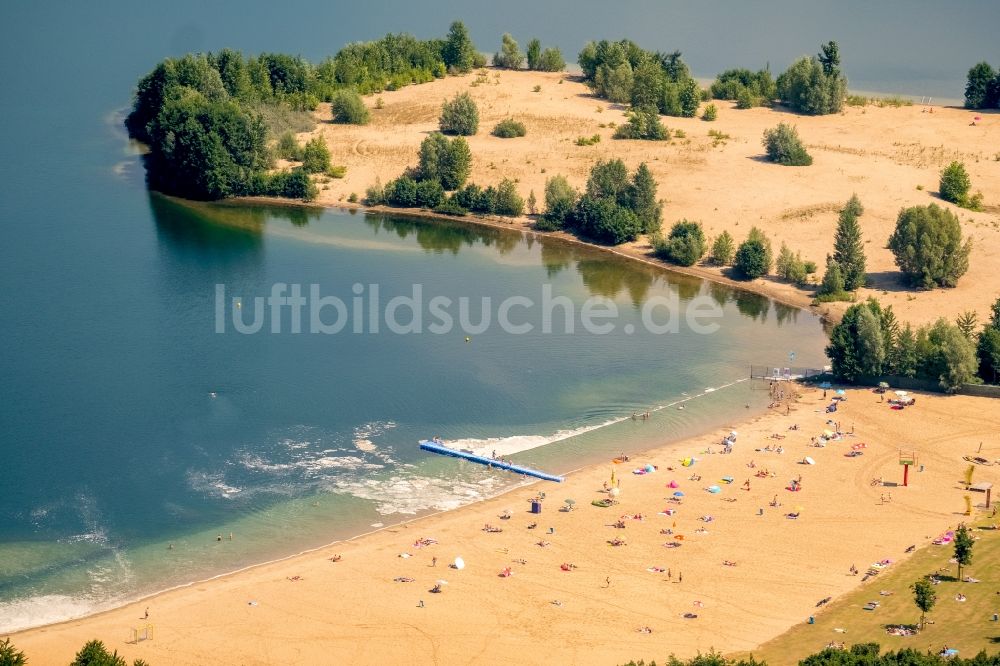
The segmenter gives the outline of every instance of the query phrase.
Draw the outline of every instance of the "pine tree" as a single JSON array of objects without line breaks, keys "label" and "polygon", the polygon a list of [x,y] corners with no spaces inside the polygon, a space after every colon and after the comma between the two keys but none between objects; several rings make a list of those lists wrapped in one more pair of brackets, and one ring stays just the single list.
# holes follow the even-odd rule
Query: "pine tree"
[{"label": "pine tree", "polygon": [[853,291],[865,284],[866,261],[860,227],[857,218],[863,208],[855,195],[848,203],[842,211],[840,215],[836,232],[833,260],[839,266],[844,283],[844,290]]},{"label": "pine tree", "polygon": [[662,222],[662,207],[656,200],[657,185],[646,163],[641,163],[637,169],[633,177],[629,192],[629,207],[639,219],[644,233],[650,233],[660,230]]}]

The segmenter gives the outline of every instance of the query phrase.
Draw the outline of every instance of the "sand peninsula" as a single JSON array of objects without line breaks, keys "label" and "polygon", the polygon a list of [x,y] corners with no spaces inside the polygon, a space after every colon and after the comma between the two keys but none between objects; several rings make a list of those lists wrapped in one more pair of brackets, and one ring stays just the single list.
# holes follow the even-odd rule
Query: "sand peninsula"
[{"label": "sand peninsula", "polygon": [[[835,414],[826,412],[834,393],[804,386],[800,394],[752,423],[740,424],[731,454],[719,446],[728,428],[648,452],[631,451],[629,462],[599,464],[570,475],[564,484],[540,482],[492,499],[221,578],[174,590],[98,615],[12,635],[14,641],[35,663],[66,663],[85,641],[95,637],[131,660],[140,657],[153,664],[383,663],[387,662],[496,664],[515,663],[616,663],[709,651],[749,651],[815,613],[817,600],[838,596],[864,583],[849,571],[887,559],[898,563],[911,545],[923,546],[964,518],[963,456],[976,453],[998,459],[1000,416],[991,399],[917,394],[916,405],[897,411],[870,390],[849,389]],[[155,638],[128,645],[130,627],[142,625],[148,607]],[[591,503],[605,498],[613,469],[621,488],[618,504],[604,509]],[[915,450],[918,460],[904,489],[899,448]],[[1000,467],[981,467],[976,480],[1000,482]],[[529,514],[529,499],[544,491],[542,514]],[[820,448],[813,443],[838,426],[842,433]],[[559,511],[567,497],[577,500],[574,511]],[[817,636],[816,650],[838,636]],[[449,568],[455,557],[464,558],[464,570]],[[649,464],[658,468],[653,473],[633,474]],[[439,580],[447,581],[439,594],[430,591]],[[992,589],[971,589],[967,594],[993,594]],[[979,647],[955,645],[970,655]],[[698,458],[692,467],[681,464],[688,457]]]},{"label": "sand peninsula", "polygon": [[[438,128],[441,103],[461,92],[468,92],[479,106],[479,133],[467,138],[473,156],[470,181],[485,187],[506,178],[514,179],[523,198],[533,190],[542,207],[545,179],[561,174],[582,191],[591,167],[599,160],[622,159],[631,170],[645,161],[654,175],[663,204],[664,231],[681,218],[701,222],[710,239],[726,230],[740,243],[753,225],[767,233],[776,253],[782,242],[821,267],[832,250],[838,212],[854,192],[866,207],[860,220],[868,263],[868,285],[857,293],[858,302],[872,296],[893,307],[899,320],[917,325],[973,310],[985,313],[1000,291],[1000,258],[993,250],[1000,242],[1000,120],[991,114],[970,125],[980,112],[941,106],[845,106],[841,113],[817,116],[797,115],[780,107],[739,110],[733,102],[715,100],[719,119],[710,123],[697,118],[661,117],[665,125],[686,135],[669,141],[613,140],[614,126],[626,123],[628,106],[601,100],[575,75],[489,68],[364,97],[372,118],[368,125],[332,124],[329,104],[322,104],[315,110],[316,129],[298,136],[301,142],[322,135],[330,150],[332,163],[348,167],[344,178],[322,182],[316,204],[348,207],[351,193],[361,198],[377,178],[384,184],[415,164],[421,140]],[[969,269],[956,288],[916,291],[904,285],[886,243],[902,207],[936,203],[955,212],[974,244]],[[810,167],[790,168],[769,163],[763,158],[762,132],[781,122],[794,124],[815,161]],[[808,308],[814,295],[772,275],[750,282],[734,282],[706,259],[692,268],[670,268],[759,292]],[[982,212],[970,211],[942,201],[937,194],[940,170],[954,160],[963,161],[987,205]],[[489,134],[496,123],[510,116],[525,123],[527,136],[504,140]],[[654,261],[647,238],[612,248],[620,254]],[[850,303],[818,305],[818,312],[836,320]],[[531,218],[493,220],[506,228],[531,229]],[[588,146],[575,145],[577,137],[600,134],[601,142]],[[719,132],[724,138],[709,137],[709,131]]]}]

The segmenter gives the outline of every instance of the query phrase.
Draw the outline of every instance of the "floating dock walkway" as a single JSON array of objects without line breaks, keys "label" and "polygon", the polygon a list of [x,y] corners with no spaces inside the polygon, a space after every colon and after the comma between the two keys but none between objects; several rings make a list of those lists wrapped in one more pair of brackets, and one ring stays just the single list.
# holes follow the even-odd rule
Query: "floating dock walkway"
[{"label": "floating dock walkway", "polygon": [[430,440],[419,441],[420,448],[431,452],[463,459],[490,467],[509,471],[549,481],[562,482],[565,477],[553,475],[533,469],[475,454],[471,452],[451,448]]}]

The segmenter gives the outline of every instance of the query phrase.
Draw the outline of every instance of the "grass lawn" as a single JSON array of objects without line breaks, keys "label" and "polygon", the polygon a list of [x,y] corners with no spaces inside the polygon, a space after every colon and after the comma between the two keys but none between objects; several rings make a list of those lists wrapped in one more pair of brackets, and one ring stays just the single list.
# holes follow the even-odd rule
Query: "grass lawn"
[{"label": "grass lawn", "polygon": [[[816,611],[814,625],[802,623],[763,645],[752,654],[772,666],[793,664],[833,642],[851,644],[877,641],[885,652],[909,647],[922,651],[939,651],[945,645],[959,650],[962,657],[969,658],[982,650],[992,653],[1000,651],[1000,623],[992,620],[994,613],[1000,613],[1000,530],[974,529],[971,534],[978,538],[973,548],[972,565],[963,568],[963,575],[980,579],[980,583],[963,583],[956,580],[957,565],[949,563],[954,554],[952,545],[923,547],[904,563],[893,565],[871,578],[858,589]],[[929,624],[916,635],[903,637],[887,635],[885,627],[891,624],[917,625],[920,615],[909,586],[923,576],[941,570],[942,583],[934,586],[938,601],[927,617]],[[864,606],[871,601],[879,602],[879,607],[872,611],[864,610]],[[963,602],[955,600],[960,592],[968,599]],[[866,563],[857,563],[863,574]],[[880,595],[883,591],[892,593],[886,596]]]}]

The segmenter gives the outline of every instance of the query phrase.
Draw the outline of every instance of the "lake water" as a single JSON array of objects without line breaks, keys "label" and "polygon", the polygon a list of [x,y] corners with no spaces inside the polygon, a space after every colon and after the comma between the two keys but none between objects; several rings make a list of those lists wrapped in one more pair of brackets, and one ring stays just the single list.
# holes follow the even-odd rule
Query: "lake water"
[{"label": "lake water", "polygon": [[[146,193],[139,164],[119,126],[134,81],[163,56],[197,48],[293,51],[317,60],[346,41],[408,28],[423,36],[441,33],[458,9],[442,8],[429,18],[367,9],[329,22],[331,34],[316,32],[323,21],[273,20],[214,5],[141,6],[4,6],[1,24],[4,38],[0,180],[0,278],[4,293],[0,332],[0,631],[70,617],[150,591],[208,576],[499,492],[520,479],[419,452],[416,440],[433,435],[555,472],[728,424],[764,407],[768,392],[748,390],[748,363],[776,365],[822,366],[824,334],[817,318],[759,297],[676,276],[596,252],[498,230],[343,212],[184,204]],[[565,333],[557,316],[553,333],[543,333],[540,308],[512,307],[509,318],[535,330],[516,334],[494,324],[479,332],[395,334],[382,322],[379,332],[352,333],[354,321],[338,334],[293,333],[290,310],[279,311],[277,332],[271,332],[271,310],[260,333],[240,334],[231,318],[252,322],[256,298],[267,298],[278,283],[317,289],[353,310],[356,284],[365,304],[377,284],[382,305],[420,285],[425,298],[491,299],[494,317],[506,298],[566,297],[577,312],[593,297],[610,298],[619,312],[610,334]],[[653,334],[642,323],[644,307],[674,301],[683,311],[699,298],[722,309],[719,331],[702,336],[683,324],[677,333]],[[626,22],[591,22],[550,38],[573,54],[585,38],[631,34]],[[477,12],[465,17],[485,49],[498,30]],[[288,12],[328,14],[337,7],[315,3]],[[841,42],[848,73],[865,69]],[[217,285],[224,286],[223,322],[218,322]],[[694,52],[687,54],[695,73],[705,73]],[[647,47],[674,45],[636,35]],[[794,52],[816,50],[813,35]],[[652,408],[649,422],[629,417]]]}]

